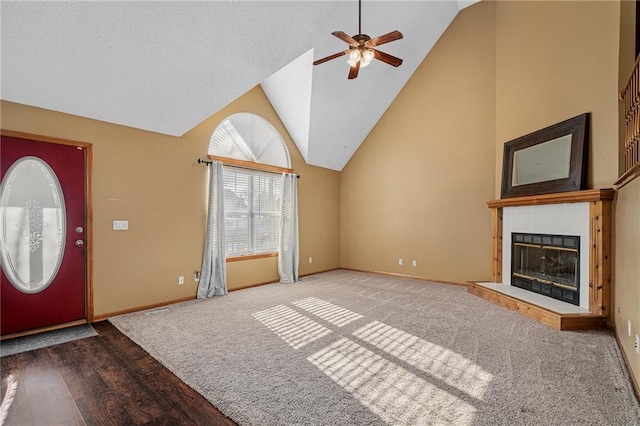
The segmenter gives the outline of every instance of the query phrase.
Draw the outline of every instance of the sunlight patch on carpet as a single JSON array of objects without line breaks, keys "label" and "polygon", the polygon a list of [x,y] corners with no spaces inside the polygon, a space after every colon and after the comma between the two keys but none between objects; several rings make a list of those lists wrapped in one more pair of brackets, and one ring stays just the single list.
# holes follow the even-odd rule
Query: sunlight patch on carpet
[{"label": "sunlight patch on carpet", "polygon": [[399,425],[432,424],[446,424],[469,425],[473,420],[476,409],[471,405],[431,383],[346,338],[342,339],[306,358],[336,383],[349,392],[364,405],[387,423]]},{"label": "sunlight patch on carpet", "polygon": [[287,307],[282,305],[279,305],[272,308],[255,313],[252,315],[296,350],[331,333],[331,330]]},{"label": "sunlight patch on carpet", "polygon": [[484,394],[487,387],[493,379],[493,375],[485,371],[477,365],[463,356],[452,351],[385,324],[378,321],[374,321],[355,331],[353,335],[399,359],[460,390],[475,398],[481,398]]},{"label": "sunlight patch on carpet", "polygon": [[291,303],[318,317],[330,323],[339,327],[342,327],[363,317],[363,316],[347,309],[333,304],[315,297],[305,298]]}]

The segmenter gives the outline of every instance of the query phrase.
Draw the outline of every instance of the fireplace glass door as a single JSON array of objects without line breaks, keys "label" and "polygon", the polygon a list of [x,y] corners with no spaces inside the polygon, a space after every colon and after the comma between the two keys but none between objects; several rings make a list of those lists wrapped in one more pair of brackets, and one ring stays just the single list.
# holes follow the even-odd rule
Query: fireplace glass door
[{"label": "fireplace glass door", "polygon": [[512,285],[574,304],[579,306],[579,236],[565,236],[534,234],[527,234],[513,233],[512,238]]}]

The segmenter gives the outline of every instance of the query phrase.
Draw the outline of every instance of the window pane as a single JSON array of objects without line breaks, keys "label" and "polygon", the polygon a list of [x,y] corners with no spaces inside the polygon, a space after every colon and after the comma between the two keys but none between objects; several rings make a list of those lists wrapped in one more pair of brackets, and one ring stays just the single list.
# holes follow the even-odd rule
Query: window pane
[{"label": "window pane", "polygon": [[279,218],[276,214],[259,214],[254,216],[254,239],[253,237],[254,245],[254,250],[258,252],[271,251],[277,250],[277,246]]},{"label": "window pane", "polygon": [[227,253],[230,254],[238,254],[250,252],[249,237],[249,214],[241,214],[233,215],[225,214],[225,226]]},{"label": "window pane", "polygon": [[227,254],[240,254],[249,252],[250,248],[249,227],[249,221],[250,215],[248,201],[249,192],[248,185],[248,176],[235,173],[228,173],[225,169],[225,225]]},{"label": "window pane", "polygon": [[61,265],[65,246],[66,224],[65,204],[62,189],[57,176],[50,166],[40,158],[27,156],[18,160],[9,168],[4,178],[4,185],[0,194],[0,239],[3,248],[1,254],[3,268],[10,283],[20,292],[32,294],[44,291],[56,276]]},{"label": "window pane", "polygon": [[227,255],[236,255],[260,253],[277,251],[281,189],[280,175],[226,167],[224,172],[225,176],[225,214]]}]

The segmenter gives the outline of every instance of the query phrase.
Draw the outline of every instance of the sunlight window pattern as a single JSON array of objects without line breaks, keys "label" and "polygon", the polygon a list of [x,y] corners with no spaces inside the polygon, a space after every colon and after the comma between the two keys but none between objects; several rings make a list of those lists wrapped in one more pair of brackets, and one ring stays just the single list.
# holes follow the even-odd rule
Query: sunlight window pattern
[{"label": "sunlight window pattern", "polygon": [[461,355],[433,343],[426,341],[415,336],[377,321],[373,321],[354,332],[353,335],[372,345],[444,382],[448,385],[460,390],[475,398],[481,398],[492,379],[492,375],[484,370],[474,363]]},{"label": "sunlight window pattern", "polygon": [[349,392],[363,404],[387,423],[399,425],[414,425],[421,424],[428,425],[445,424],[468,425],[472,422],[476,409],[468,403],[438,387],[438,382],[432,383],[421,378],[392,362],[346,338],[342,338],[331,345],[311,355],[308,360],[344,389]]},{"label": "sunlight window pattern", "polygon": [[272,308],[252,314],[252,315],[296,350],[331,333],[331,330],[291,309],[283,305],[279,305]]},{"label": "sunlight window pattern", "polygon": [[363,317],[363,316],[344,308],[314,297],[308,298],[292,302],[295,305],[314,315],[315,315],[328,322],[339,327],[344,326]]},{"label": "sunlight window pattern", "polygon": [[[389,424],[405,425],[424,424],[446,424],[467,425],[472,424],[474,417],[493,376],[465,357],[448,349],[378,321],[372,321],[351,333],[352,338],[331,334],[327,339],[330,343],[306,358],[337,384],[350,393],[372,412]],[[331,330],[284,305],[279,305],[252,315],[296,350],[329,334]],[[334,326],[339,327],[360,319],[364,316],[316,297],[308,297],[290,303]]]}]

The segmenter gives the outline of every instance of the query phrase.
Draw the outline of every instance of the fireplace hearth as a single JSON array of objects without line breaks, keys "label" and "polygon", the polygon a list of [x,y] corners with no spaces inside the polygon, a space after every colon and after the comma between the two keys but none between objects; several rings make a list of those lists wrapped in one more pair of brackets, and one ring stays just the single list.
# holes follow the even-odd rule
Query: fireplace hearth
[{"label": "fireplace hearth", "polygon": [[511,285],[579,306],[580,302],[580,236],[515,233],[512,232]]}]

